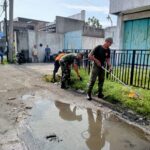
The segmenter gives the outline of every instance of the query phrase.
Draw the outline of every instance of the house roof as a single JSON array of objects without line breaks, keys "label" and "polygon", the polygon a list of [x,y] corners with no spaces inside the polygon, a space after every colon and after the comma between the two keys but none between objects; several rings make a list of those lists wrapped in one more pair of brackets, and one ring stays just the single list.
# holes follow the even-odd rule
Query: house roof
[{"label": "house roof", "polygon": [[41,22],[46,23],[50,23],[47,21],[45,21],[33,19],[20,17],[18,17],[13,20],[15,21],[28,23],[37,23]]}]

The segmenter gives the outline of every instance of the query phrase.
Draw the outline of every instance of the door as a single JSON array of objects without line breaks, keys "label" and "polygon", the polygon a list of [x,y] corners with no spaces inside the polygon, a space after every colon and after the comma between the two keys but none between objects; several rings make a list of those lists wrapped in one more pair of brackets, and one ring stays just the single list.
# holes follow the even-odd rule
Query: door
[{"label": "door", "polygon": [[149,28],[150,23],[149,18],[145,19],[141,19],[129,21],[125,21],[124,24],[124,33],[123,48],[126,49],[138,49],[142,50],[143,49],[148,49],[146,48],[150,47],[149,40],[150,42],[150,32],[148,35],[149,30],[150,26]]},{"label": "door", "polygon": [[126,49],[131,49],[131,40],[132,34],[131,30],[132,30],[133,21],[126,21],[124,24],[124,37],[123,48]]}]

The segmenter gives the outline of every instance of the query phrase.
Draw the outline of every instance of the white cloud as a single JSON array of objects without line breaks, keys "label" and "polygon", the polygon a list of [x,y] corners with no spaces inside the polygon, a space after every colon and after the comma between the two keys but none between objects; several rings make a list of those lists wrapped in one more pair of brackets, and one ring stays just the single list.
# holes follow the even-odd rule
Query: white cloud
[{"label": "white cloud", "polygon": [[75,5],[67,4],[63,4],[63,6],[69,9],[85,10],[91,12],[100,12],[106,14],[110,13],[109,12],[109,8],[105,7],[96,6],[92,5]]}]

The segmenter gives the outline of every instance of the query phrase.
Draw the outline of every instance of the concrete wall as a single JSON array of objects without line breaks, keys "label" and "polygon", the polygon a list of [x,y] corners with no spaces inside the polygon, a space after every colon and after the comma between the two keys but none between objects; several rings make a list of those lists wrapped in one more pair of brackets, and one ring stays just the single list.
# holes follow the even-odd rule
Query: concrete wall
[{"label": "concrete wall", "polygon": [[83,36],[82,39],[82,49],[92,49],[96,46],[98,45],[102,45],[104,41],[104,38],[99,38],[93,37]]},{"label": "concrete wall", "polygon": [[83,31],[82,35],[85,36],[96,37],[100,38],[104,38],[104,29],[101,29],[88,26],[83,26]]},{"label": "concrete wall", "polygon": [[69,32],[65,33],[65,35],[64,38],[65,36],[64,41],[64,49],[82,49],[82,31],[80,30],[81,31],[77,31]]},{"label": "concrete wall", "polygon": [[128,14],[122,15],[122,20],[125,21],[130,20],[141,19],[146,18],[150,18],[150,11],[145,11],[141,12],[137,12],[132,14]]},{"label": "concrete wall", "polygon": [[17,51],[20,52],[22,50],[28,50],[29,49],[28,40],[28,34],[26,30],[21,30],[23,31],[18,31],[16,32],[17,38]]},{"label": "concrete wall", "polygon": [[121,14],[123,13],[118,14],[117,26],[117,30],[116,32],[118,40],[120,50],[121,48],[122,50],[124,43],[123,45],[124,30],[124,22],[130,20],[134,20],[146,18],[150,18],[150,11],[147,11],[143,12],[138,12],[131,14]]},{"label": "concrete wall", "polygon": [[82,10],[80,13],[76,14],[73,15],[68,17],[69,18],[80,20],[85,21],[85,10]]},{"label": "concrete wall", "polygon": [[[41,32],[30,31],[29,29],[28,33],[29,37],[29,42],[30,58],[31,56],[32,49],[34,44],[36,44],[39,52],[38,51],[39,57],[39,61],[41,61],[41,63],[44,59],[45,49],[46,45],[50,45],[49,46],[51,49],[52,54],[56,53],[64,48],[64,35],[55,33],[48,33],[40,31]],[[39,45],[42,44],[42,46]]]},{"label": "concrete wall", "polygon": [[83,29],[84,21],[82,21],[74,19],[62,17],[56,16],[56,33],[58,33],[62,34],[68,32],[82,30]]},{"label": "concrete wall", "polygon": [[118,15],[117,24],[117,35],[119,43],[119,49],[122,49],[123,47],[123,40],[124,30],[124,26],[123,15],[121,14]]},{"label": "concrete wall", "polygon": [[110,0],[110,13],[116,14],[120,12],[123,12],[131,10],[131,12],[137,11],[148,10],[150,7],[150,0]]},{"label": "concrete wall", "polygon": [[110,37],[114,38],[113,39],[113,43],[111,47],[113,49],[119,49],[119,38],[117,33],[118,31],[117,32],[117,27],[115,26],[111,27],[109,27],[105,28],[105,38]]},{"label": "concrete wall", "polygon": [[29,52],[29,57],[32,58],[32,49],[35,44],[36,46],[37,41],[36,36],[36,32],[31,30],[29,30],[28,33],[28,38]]}]

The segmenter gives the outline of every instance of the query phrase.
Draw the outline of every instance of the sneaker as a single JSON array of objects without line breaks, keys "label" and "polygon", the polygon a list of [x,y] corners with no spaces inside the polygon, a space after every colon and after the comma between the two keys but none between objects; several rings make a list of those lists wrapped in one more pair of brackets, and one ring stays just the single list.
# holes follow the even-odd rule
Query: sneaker
[{"label": "sneaker", "polygon": [[90,101],[92,100],[91,94],[89,93],[87,93],[87,95],[86,99]]},{"label": "sneaker", "polygon": [[99,95],[98,93],[98,98],[103,98],[104,96],[101,92]]}]

